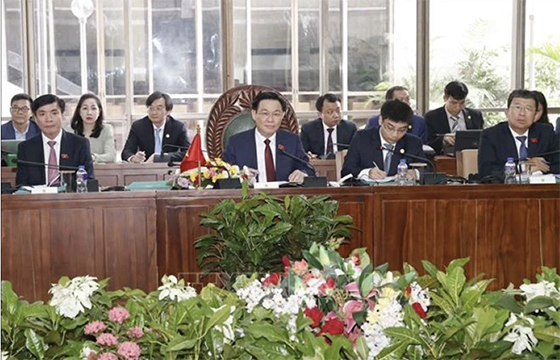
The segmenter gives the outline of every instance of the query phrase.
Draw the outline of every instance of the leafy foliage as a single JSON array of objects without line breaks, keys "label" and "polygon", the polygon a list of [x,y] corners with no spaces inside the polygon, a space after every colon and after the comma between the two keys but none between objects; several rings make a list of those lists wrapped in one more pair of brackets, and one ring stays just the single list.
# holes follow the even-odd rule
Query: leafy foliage
[{"label": "leafy foliage", "polygon": [[263,194],[250,197],[246,197],[237,203],[230,199],[224,200],[218,204],[207,214],[202,215],[201,224],[215,231],[198,239],[194,246],[198,249],[197,261],[206,273],[220,270],[229,275],[274,272],[282,269],[281,259],[285,255],[293,259],[302,258],[302,251],[310,248],[313,243],[326,244],[330,249],[335,247],[340,243],[330,239],[351,238],[352,219],[349,215],[337,216],[338,205],[336,201],[328,200],[328,196],[319,196],[308,198],[304,196],[287,196],[283,199]]}]

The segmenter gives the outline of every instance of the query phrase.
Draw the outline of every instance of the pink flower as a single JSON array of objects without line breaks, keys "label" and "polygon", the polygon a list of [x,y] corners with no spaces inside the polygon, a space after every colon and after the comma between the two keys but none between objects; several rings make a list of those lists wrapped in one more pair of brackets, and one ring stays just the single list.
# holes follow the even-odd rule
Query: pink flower
[{"label": "pink flower", "polygon": [[336,285],[335,280],[334,278],[328,278],[325,283],[320,286],[319,288],[319,292],[322,296],[330,294],[333,291],[331,291],[335,286]]},{"label": "pink flower", "polygon": [[118,360],[118,356],[112,353],[103,353],[96,359],[101,360]]},{"label": "pink flower", "polygon": [[96,340],[97,343],[103,346],[113,346],[118,344],[118,339],[113,334],[109,333],[104,333],[100,335],[99,335]]},{"label": "pink flower", "polygon": [[121,307],[114,307],[114,308],[110,310],[108,315],[110,320],[119,324],[121,324],[129,318],[130,316],[129,312],[125,309]]},{"label": "pink flower", "polygon": [[87,324],[84,329],[84,333],[88,335],[95,334],[103,332],[106,328],[106,325],[101,321],[94,321],[92,322]]},{"label": "pink flower", "polygon": [[141,353],[140,347],[137,344],[133,342],[124,342],[118,346],[118,354],[122,356],[127,359],[137,359],[140,357]]},{"label": "pink flower", "polygon": [[143,336],[143,332],[142,328],[138,327],[132,327],[128,329],[128,333],[129,337],[134,338],[140,338]]},{"label": "pink flower", "polygon": [[353,316],[354,312],[361,312],[364,306],[363,302],[355,300],[351,300],[347,302],[346,302],[343,307],[344,319],[347,325],[346,330],[346,332],[350,333],[356,324],[356,323]]},{"label": "pink flower", "polygon": [[296,261],[293,263],[292,270],[299,276],[303,276],[308,270],[308,263],[304,260],[300,260],[302,261]]}]

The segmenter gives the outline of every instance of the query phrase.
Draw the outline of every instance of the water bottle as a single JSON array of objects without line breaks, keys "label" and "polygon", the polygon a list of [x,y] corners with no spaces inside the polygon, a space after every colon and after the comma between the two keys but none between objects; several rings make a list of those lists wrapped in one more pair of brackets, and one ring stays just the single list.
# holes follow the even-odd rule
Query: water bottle
[{"label": "water bottle", "polygon": [[87,192],[87,183],[88,175],[84,165],[80,165],[76,173],[76,192],[79,193]]},{"label": "water bottle", "polygon": [[396,179],[397,185],[406,185],[408,181],[408,166],[406,162],[406,159],[400,159],[400,162],[397,167],[397,174]]},{"label": "water bottle", "polygon": [[516,178],[516,165],[514,161],[513,162],[513,157],[508,157],[506,162],[504,166],[504,183],[507,184],[513,184],[517,183]]}]

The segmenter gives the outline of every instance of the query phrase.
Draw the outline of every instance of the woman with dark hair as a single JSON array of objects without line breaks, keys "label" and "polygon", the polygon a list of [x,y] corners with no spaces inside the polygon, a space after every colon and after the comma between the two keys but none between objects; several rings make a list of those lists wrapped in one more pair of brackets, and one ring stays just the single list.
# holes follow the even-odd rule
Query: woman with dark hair
[{"label": "woman with dark hair", "polygon": [[538,122],[543,123],[550,124],[550,122],[548,116],[548,108],[546,99],[543,93],[535,90],[531,92],[537,97],[538,101],[538,107],[536,113],[534,122]]},{"label": "woman with dark hair", "polygon": [[75,134],[88,138],[90,142],[92,160],[96,163],[115,163],[116,152],[113,127],[109,124],[103,124],[104,117],[102,105],[100,100],[95,94],[83,94],[79,100],[73,115],[71,122],[71,126]]}]

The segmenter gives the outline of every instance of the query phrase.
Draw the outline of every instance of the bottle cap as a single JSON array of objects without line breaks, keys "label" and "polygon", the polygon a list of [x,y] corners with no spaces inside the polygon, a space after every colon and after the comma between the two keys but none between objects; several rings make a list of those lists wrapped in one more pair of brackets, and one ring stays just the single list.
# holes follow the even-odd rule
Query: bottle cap
[{"label": "bottle cap", "polygon": [[513,162],[513,157],[507,157],[507,162]]}]

